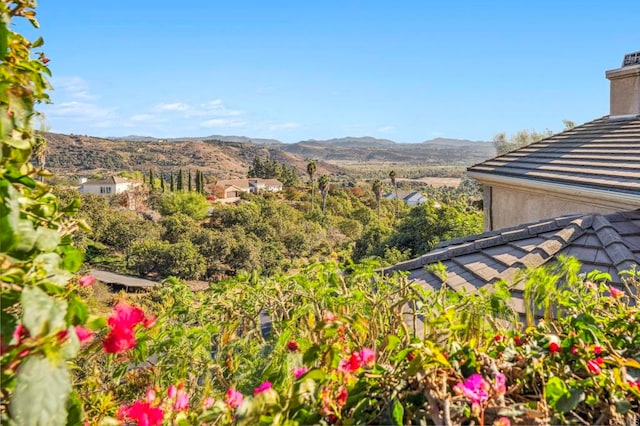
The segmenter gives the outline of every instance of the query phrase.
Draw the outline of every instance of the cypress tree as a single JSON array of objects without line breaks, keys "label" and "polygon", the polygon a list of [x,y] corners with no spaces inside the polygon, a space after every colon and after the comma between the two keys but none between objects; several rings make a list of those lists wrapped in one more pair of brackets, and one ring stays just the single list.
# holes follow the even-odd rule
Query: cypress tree
[{"label": "cypress tree", "polygon": [[188,191],[191,192],[192,190],[192,176],[190,168],[188,171]]},{"label": "cypress tree", "polygon": [[160,188],[163,193],[165,192],[165,186],[164,177],[162,173],[160,175]]},{"label": "cypress tree", "polygon": [[150,168],[149,173],[149,186],[152,191],[154,188],[154,177],[153,172]]},{"label": "cypress tree", "polygon": [[183,174],[182,169],[179,169],[177,180],[176,189],[177,191],[181,191],[184,189],[183,182]]},{"label": "cypress tree", "polygon": [[170,191],[173,192],[175,191],[175,187],[174,178],[173,172],[170,172]]}]

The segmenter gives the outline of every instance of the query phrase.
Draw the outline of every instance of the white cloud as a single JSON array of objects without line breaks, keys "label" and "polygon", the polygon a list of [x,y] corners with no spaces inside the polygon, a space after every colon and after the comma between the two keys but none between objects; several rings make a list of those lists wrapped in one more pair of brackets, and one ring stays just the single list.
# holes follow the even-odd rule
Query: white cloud
[{"label": "white cloud", "polygon": [[161,103],[155,106],[153,110],[160,111],[186,111],[190,109],[189,105],[186,104],[181,102],[175,102],[171,103]]},{"label": "white cloud", "polygon": [[200,126],[204,128],[215,128],[236,127],[243,127],[248,123],[245,121],[232,119],[218,118],[213,119],[207,120],[201,123],[200,122]]},{"label": "white cloud", "polygon": [[88,83],[80,77],[74,76],[63,77],[53,77],[51,81],[54,90],[52,94],[53,98],[65,98],[88,100],[98,99],[98,97],[90,93]]},{"label": "white cloud", "polygon": [[377,131],[382,132],[391,132],[395,130],[395,127],[393,126],[382,126],[377,129]]},{"label": "white cloud", "polygon": [[84,122],[99,120],[103,121],[114,117],[116,109],[114,108],[106,108],[92,103],[76,101],[69,101],[67,102],[55,103],[49,106],[45,116],[53,119],[58,118],[63,118],[71,121]]},{"label": "white cloud", "polygon": [[148,122],[157,121],[156,117],[154,115],[148,114],[137,114],[132,116],[129,120],[133,122]]}]

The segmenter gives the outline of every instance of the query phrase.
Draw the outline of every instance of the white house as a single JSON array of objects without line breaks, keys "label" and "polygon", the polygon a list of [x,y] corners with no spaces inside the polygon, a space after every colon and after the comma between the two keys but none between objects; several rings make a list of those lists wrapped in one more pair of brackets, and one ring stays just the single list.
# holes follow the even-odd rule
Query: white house
[{"label": "white house", "polygon": [[[424,204],[428,201],[428,197],[421,192],[417,191],[403,190],[398,190],[398,198],[402,200],[406,204],[409,206],[415,206]],[[385,198],[391,200],[395,200],[396,196],[395,192],[391,192],[387,194],[386,193]]]},{"label": "white house", "polygon": [[113,177],[102,179],[95,179],[85,180],[80,187],[80,192],[83,194],[93,194],[105,196],[116,195],[132,189],[133,188],[139,185],[139,183],[130,181],[124,178],[111,176]]}]

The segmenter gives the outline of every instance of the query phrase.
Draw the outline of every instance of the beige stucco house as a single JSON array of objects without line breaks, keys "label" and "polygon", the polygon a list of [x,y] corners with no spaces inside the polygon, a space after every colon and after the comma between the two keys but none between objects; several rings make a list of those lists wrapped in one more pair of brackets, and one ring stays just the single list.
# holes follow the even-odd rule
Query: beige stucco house
[{"label": "beige stucco house", "polygon": [[105,196],[116,195],[130,190],[140,185],[138,182],[134,182],[124,178],[114,176],[104,179],[93,179],[84,181],[81,185],[79,190],[83,194],[93,194]]},{"label": "beige stucco house", "polygon": [[468,168],[468,175],[482,184],[484,192],[485,231],[489,231],[569,214],[599,213],[604,214],[640,208],[640,51],[625,56],[622,67],[605,72],[610,82],[610,114],[603,117]]}]

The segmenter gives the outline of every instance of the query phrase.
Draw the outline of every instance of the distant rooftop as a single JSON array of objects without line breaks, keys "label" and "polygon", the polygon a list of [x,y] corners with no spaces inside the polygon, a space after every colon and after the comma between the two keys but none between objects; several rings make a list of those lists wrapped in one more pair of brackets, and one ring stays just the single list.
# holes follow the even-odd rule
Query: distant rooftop
[{"label": "distant rooftop", "polygon": [[626,54],[623,60],[623,62],[622,67],[631,66],[640,64],[640,51],[637,51],[637,52]]}]

